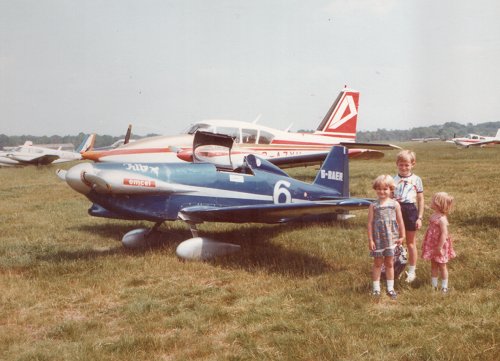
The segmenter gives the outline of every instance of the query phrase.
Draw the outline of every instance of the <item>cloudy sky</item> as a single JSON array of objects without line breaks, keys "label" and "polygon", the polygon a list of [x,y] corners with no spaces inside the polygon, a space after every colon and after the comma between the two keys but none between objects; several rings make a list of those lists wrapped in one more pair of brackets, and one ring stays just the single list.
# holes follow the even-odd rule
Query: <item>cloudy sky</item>
[{"label": "cloudy sky", "polygon": [[500,120],[500,2],[496,0],[467,1],[463,0],[310,0],[306,1],[286,0],[84,0],[0,0],[0,133],[11,135],[62,135],[86,132],[115,135],[123,134],[131,122],[135,133],[177,134],[194,122],[205,119],[231,119],[252,121],[260,115],[260,124],[283,129],[293,124],[292,130],[316,128],[344,84],[361,91],[358,130],[405,129],[453,121],[477,123]]}]

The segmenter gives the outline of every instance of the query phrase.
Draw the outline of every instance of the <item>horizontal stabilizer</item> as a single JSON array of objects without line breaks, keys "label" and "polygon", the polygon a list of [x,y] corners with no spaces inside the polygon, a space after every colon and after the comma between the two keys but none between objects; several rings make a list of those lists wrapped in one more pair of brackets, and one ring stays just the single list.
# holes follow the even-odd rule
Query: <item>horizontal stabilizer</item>
[{"label": "horizontal stabilizer", "polygon": [[369,143],[349,142],[342,142],[339,144],[349,149],[356,148],[361,148],[375,150],[398,150],[402,149],[401,147],[394,145],[390,144],[378,143]]},{"label": "horizontal stabilizer", "polygon": [[207,222],[220,222],[243,223],[249,222],[258,223],[281,223],[296,220],[307,217],[325,215],[334,212],[342,212],[359,209],[366,209],[371,203],[369,199],[344,198],[334,200],[298,203],[272,204],[223,207],[195,206],[184,208],[179,213],[179,218],[183,220],[196,223]]}]

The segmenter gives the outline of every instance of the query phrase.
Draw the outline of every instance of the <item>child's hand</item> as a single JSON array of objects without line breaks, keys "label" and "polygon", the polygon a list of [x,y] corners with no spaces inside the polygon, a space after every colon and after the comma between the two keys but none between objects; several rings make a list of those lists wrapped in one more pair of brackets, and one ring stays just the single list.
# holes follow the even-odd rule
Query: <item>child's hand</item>
[{"label": "child's hand", "polygon": [[437,256],[444,256],[444,249],[442,247],[438,246],[434,249],[434,254]]},{"label": "child's hand", "polygon": [[422,221],[421,219],[417,219],[416,223],[415,226],[416,224],[416,228],[417,230],[421,229],[422,225]]},{"label": "child's hand", "polygon": [[375,242],[373,240],[369,240],[369,249],[370,251],[374,251],[375,249]]},{"label": "child's hand", "polygon": [[396,245],[401,246],[403,242],[404,238],[405,237],[403,237],[399,238],[396,242],[395,241]]}]

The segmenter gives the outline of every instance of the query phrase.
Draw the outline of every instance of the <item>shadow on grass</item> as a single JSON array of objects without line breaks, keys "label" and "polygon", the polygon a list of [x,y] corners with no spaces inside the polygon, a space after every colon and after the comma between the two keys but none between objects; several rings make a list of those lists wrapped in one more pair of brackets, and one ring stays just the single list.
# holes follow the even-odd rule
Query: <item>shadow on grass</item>
[{"label": "shadow on grass", "polygon": [[[343,267],[330,264],[320,257],[312,255],[306,251],[287,248],[267,241],[272,238],[283,233],[310,227],[314,223],[290,223],[279,225],[247,225],[228,230],[200,231],[200,235],[214,239],[218,241],[236,244],[241,246],[241,251],[232,255],[217,258],[205,262],[221,267],[231,269],[241,269],[251,272],[264,272],[284,275],[290,277],[307,277],[327,273],[344,271]],[[153,235],[145,248],[130,250],[123,247],[103,250],[95,249],[68,251],[61,251],[48,255],[43,255],[37,259],[46,261],[59,262],[77,260],[89,260],[121,254],[129,256],[140,257],[149,252],[159,250],[174,254],[176,248],[179,243],[192,237],[188,228],[167,228],[163,227]],[[124,234],[135,228],[149,228],[146,223],[130,225],[131,224],[87,225],[74,227],[75,230],[96,234],[120,241]],[[342,227],[338,222],[331,225]]]},{"label": "shadow on grass", "polygon": [[500,217],[497,215],[478,215],[468,216],[458,215],[453,217],[453,220],[458,224],[465,226],[480,226],[496,228],[500,228]]},{"label": "shadow on grass", "polygon": [[242,269],[250,272],[264,272],[283,275],[291,277],[307,277],[321,274],[342,271],[343,267],[337,267],[328,263],[322,258],[302,250],[282,247],[283,246],[269,242],[268,240],[282,233],[302,229],[305,225],[298,223],[290,223],[285,225],[261,226],[248,226],[243,229],[238,229],[221,232],[204,232],[204,236],[223,242],[237,244],[241,246],[241,251],[235,254],[229,256],[217,258],[208,262],[226,268]]}]

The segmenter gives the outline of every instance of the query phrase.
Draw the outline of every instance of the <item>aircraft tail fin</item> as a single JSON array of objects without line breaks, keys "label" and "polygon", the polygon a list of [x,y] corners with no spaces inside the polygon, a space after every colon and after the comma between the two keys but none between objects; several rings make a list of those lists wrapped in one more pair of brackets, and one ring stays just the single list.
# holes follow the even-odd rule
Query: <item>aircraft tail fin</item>
[{"label": "aircraft tail fin", "polygon": [[128,144],[130,140],[131,134],[132,126],[133,125],[129,124],[127,129],[123,144]]},{"label": "aircraft tail fin", "polygon": [[498,129],[495,137],[496,139],[500,139],[500,129]]},{"label": "aircraft tail fin", "polygon": [[344,88],[333,103],[322,121],[315,132],[315,134],[339,138],[339,141],[350,142],[355,141],[357,128],[357,122],[359,99],[359,92],[352,89]]},{"label": "aircraft tail fin", "polygon": [[86,136],[85,136],[82,142],[78,147],[76,150],[76,152],[81,154],[89,150],[92,150],[94,146],[96,134],[94,133],[91,134]]},{"label": "aircraft tail fin", "polygon": [[341,197],[350,197],[349,188],[349,175],[348,150],[342,146],[333,146],[326,158],[313,183],[314,184],[319,185],[337,190]]}]

